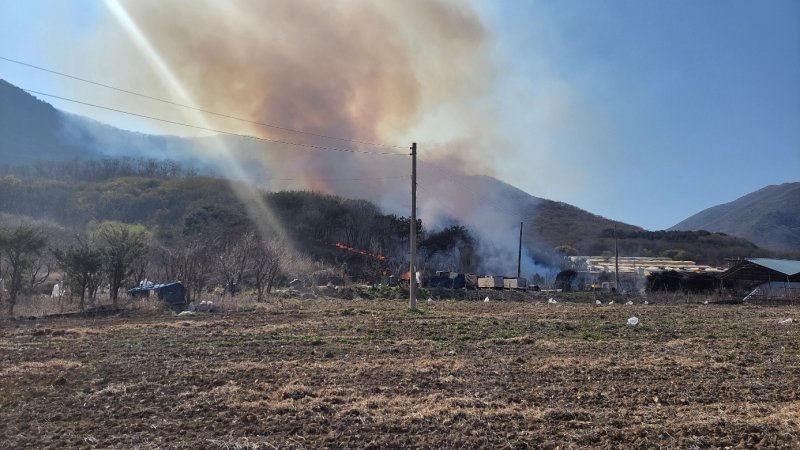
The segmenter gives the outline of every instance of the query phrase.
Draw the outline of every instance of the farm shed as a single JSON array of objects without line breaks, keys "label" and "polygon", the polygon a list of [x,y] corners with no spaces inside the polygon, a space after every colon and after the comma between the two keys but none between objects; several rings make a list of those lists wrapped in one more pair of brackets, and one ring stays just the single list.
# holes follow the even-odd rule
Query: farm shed
[{"label": "farm shed", "polygon": [[793,297],[800,296],[800,291],[796,287],[800,280],[800,260],[791,260],[760,258],[749,258],[739,262],[719,276],[724,281],[730,281],[745,282],[756,288],[750,295],[774,297]]},{"label": "farm shed", "polygon": [[172,282],[174,283],[159,284],[142,286],[138,286],[127,291],[132,297],[148,297],[151,292],[155,292],[159,300],[165,302],[171,309],[182,310],[186,304],[186,289],[181,282]]}]

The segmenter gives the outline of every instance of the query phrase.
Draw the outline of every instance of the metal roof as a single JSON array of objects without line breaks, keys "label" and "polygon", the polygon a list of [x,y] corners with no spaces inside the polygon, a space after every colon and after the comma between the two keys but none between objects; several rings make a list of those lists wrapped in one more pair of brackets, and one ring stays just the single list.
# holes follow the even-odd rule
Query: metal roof
[{"label": "metal roof", "polygon": [[780,281],[793,282],[800,281],[800,261],[762,258],[751,258],[740,261],[720,276],[724,279],[748,281]]},{"label": "metal roof", "polygon": [[753,263],[776,271],[788,276],[796,275],[800,273],[800,261],[796,260],[770,259],[768,258],[749,258],[746,260]]}]

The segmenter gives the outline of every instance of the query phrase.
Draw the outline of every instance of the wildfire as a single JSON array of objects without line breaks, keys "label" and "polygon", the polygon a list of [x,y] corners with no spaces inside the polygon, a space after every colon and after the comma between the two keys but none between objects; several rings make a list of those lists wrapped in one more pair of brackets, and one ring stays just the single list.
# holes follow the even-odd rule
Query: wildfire
[{"label": "wildfire", "polygon": [[379,261],[383,261],[387,258],[385,256],[378,254],[372,254],[364,250],[354,248],[346,245],[340,242],[338,242],[334,245],[338,248],[349,252],[358,254],[376,259]]}]

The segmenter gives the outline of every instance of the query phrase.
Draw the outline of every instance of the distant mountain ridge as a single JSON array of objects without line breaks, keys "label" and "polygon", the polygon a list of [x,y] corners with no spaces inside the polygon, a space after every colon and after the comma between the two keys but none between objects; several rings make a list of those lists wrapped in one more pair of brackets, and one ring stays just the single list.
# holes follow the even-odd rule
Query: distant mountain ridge
[{"label": "distant mountain ridge", "polygon": [[23,90],[1,79],[0,80],[0,135],[3,139],[0,143],[0,159],[3,163],[24,164],[43,159],[69,160],[75,158],[90,158],[99,156],[88,148],[72,143],[69,134],[67,115],[45,102],[37,99]]},{"label": "distant mountain ridge", "polygon": [[708,208],[684,220],[669,229],[671,230],[704,230],[725,233],[747,239],[764,248],[779,251],[800,251],[800,181],[776,185],[771,185],[741,197],[731,202]]},{"label": "distant mountain ridge", "polygon": [[[616,225],[619,232],[624,234],[619,243],[622,254],[646,256],[659,255],[666,252],[677,257],[719,261],[727,248],[733,250],[728,256],[752,256],[758,249],[748,242],[728,236],[650,232],[638,227],[602,217],[565,203],[535,197],[493,177],[452,171],[453,184],[439,183],[435,207],[454,205],[452,218],[483,233],[487,239],[503,249],[501,265],[516,266],[517,235],[512,231],[521,220],[525,220],[524,243],[535,263],[557,266],[559,259],[553,252],[554,247],[566,247],[583,254],[600,254],[613,250],[613,241],[607,232]],[[61,161],[129,157],[139,157],[171,160],[195,168],[211,168],[221,160],[202,152],[203,160],[196,151],[210,138],[184,138],[173,136],[151,135],[124,130],[84,117],[63,112],[0,79],[0,165],[29,165],[37,161]],[[400,192],[397,185],[388,183],[375,189],[363,189],[357,192],[341,190],[342,186],[330,185],[332,193],[346,197],[358,196],[382,206],[387,198]],[[237,158],[245,168],[251,166],[258,170],[259,165],[246,163],[262,150],[253,140],[232,136],[221,136],[237,152],[222,157]],[[480,198],[470,200],[475,207],[468,211],[464,207],[463,197],[465,189]],[[31,214],[23,208],[13,213]],[[450,198],[461,198],[461,202],[448,202]]]}]

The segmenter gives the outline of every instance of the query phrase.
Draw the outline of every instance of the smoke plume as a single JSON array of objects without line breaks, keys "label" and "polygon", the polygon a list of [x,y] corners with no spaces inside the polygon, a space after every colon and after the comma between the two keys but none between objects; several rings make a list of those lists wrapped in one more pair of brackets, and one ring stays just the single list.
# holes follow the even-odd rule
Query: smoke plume
[{"label": "smoke plume", "polygon": [[[360,141],[352,142],[319,137],[208,115],[208,124],[217,129],[306,145],[374,151],[387,151],[365,142],[387,143],[401,147],[389,150],[407,154],[412,141],[420,142],[420,216],[432,228],[458,220],[484,235],[485,248],[501,249],[500,259],[516,263],[516,232],[519,220],[514,214],[498,214],[496,208],[519,211],[519,206],[503,192],[486,188],[487,180],[465,174],[490,174],[500,156],[487,131],[498,118],[479,101],[490,90],[494,77],[488,49],[492,38],[469,3],[449,0],[363,1],[270,0],[193,1],[136,0],[119,3],[199,107],[262,123]],[[408,215],[410,183],[410,163],[408,156],[379,156],[333,151],[318,151],[305,147],[243,139],[196,138],[197,152],[207,159],[237,157],[251,183],[270,189],[311,189],[375,201],[388,211]],[[130,89],[176,99],[158,72],[132,55],[131,37],[109,16],[88,44],[90,53],[105,55],[98,63],[98,72],[124,67]],[[221,140],[230,153],[214,154]],[[149,104],[172,116],[174,108]]]}]

